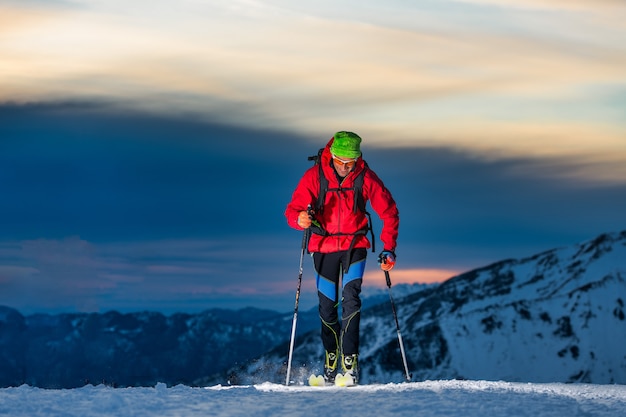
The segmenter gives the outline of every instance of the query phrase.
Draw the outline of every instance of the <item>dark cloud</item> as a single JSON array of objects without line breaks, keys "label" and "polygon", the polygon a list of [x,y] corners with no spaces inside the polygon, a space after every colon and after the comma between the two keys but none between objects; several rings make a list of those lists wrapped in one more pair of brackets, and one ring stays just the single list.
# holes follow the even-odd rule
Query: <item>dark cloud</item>
[{"label": "dark cloud", "polygon": [[[282,213],[301,175],[312,164],[306,159],[327,142],[328,138],[312,138],[273,131],[255,131],[226,126],[215,121],[176,117],[169,118],[116,110],[115,106],[87,103],[0,105],[0,191],[4,199],[0,207],[0,241],[7,247],[22,249],[0,253],[0,303],[22,300],[20,306],[85,309],[122,309],[199,310],[213,306],[233,307],[251,305],[289,309],[293,303],[301,234],[287,227]],[[454,149],[370,148],[365,137],[363,147],[364,157],[393,193],[401,213],[398,268],[465,269],[511,257],[520,257],[585,240],[603,232],[623,229],[626,206],[626,185],[591,183],[564,174],[575,168],[555,160],[506,159],[486,160]],[[78,293],[74,281],[85,284]],[[380,233],[380,223],[375,220],[375,231]]]},{"label": "dark cloud", "polygon": [[271,132],[253,132],[192,120],[165,119],[142,114],[118,114],[105,108],[98,112],[93,106],[63,105],[50,106],[0,107],[0,134],[3,138],[0,158],[3,168],[0,174],[5,194],[11,197],[0,210],[5,235],[36,237],[42,230],[57,237],[71,234],[109,239],[125,239],[149,236],[227,235],[256,229],[271,233],[277,217],[273,204],[283,205],[289,197],[285,190],[294,186],[298,163],[294,157],[302,152],[305,142],[303,138],[279,136]]},{"label": "dark cloud", "polygon": [[558,159],[549,160],[513,159],[485,160],[470,154],[448,149],[377,149],[367,156],[370,163],[386,181],[397,200],[401,213],[401,242],[430,254],[424,261],[439,264],[443,262],[466,266],[473,265],[480,266],[483,262],[496,261],[506,257],[520,257],[557,246],[568,245],[606,231],[620,230],[624,224],[623,212],[626,207],[626,184],[603,184],[567,176],[577,167]]}]

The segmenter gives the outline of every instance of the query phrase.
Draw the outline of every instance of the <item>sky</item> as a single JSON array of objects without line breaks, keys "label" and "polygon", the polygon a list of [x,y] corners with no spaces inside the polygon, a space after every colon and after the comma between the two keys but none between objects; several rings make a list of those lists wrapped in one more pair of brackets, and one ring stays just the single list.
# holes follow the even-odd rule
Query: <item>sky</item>
[{"label": "sky", "polygon": [[[401,221],[393,283],[429,283],[508,258],[519,258],[626,229],[626,3],[616,0],[484,0],[292,2],[284,0],[237,1],[0,0],[0,270],[0,303],[29,314],[43,312],[159,311],[169,313],[252,306],[287,311],[294,308],[302,233],[287,227],[283,212],[300,177],[311,164],[307,160],[339,130],[356,131],[362,138],[363,157],[391,191],[398,205]],[[312,265],[306,255],[300,308],[315,307]],[[364,285],[384,288],[384,277],[370,252]]]}]

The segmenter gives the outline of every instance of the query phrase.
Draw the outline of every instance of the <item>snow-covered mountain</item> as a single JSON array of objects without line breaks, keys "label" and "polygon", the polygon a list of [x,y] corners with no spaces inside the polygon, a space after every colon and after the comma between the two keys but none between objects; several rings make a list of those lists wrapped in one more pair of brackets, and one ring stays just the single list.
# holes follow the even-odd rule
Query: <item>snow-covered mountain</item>
[{"label": "snow-covered mountain", "polygon": [[[414,380],[459,379],[549,382],[626,383],[626,230],[620,233],[604,234],[592,240],[569,247],[547,251],[528,258],[503,261],[459,275],[437,286],[429,287],[395,300],[409,366]],[[404,373],[391,307],[388,302],[362,312],[361,328],[361,378],[363,382],[402,381]],[[239,377],[234,382],[253,382],[284,379],[285,350],[278,348],[245,367],[230,370]],[[295,381],[302,381],[310,372],[320,372],[322,352],[317,331],[302,335],[297,339],[292,374]]]},{"label": "snow-covered mountain", "polygon": [[[169,316],[154,312],[144,312],[123,314],[113,311],[102,314],[39,314],[24,316],[14,309],[0,306],[0,387],[17,386],[24,384],[46,388],[70,388],[102,383],[115,386],[153,386],[158,382],[165,382],[172,385],[180,383],[190,385],[201,384],[209,376],[217,374],[217,379],[223,380],[223,372],[234,365],[244,363],[276,346],[287,346],[292,324],[293,312],[281,313],[275,311],[250,308],[238,310],[213,309],[197,314],[176,314]],[[319,319],[316,307],[307,311],[300,309],[298,317],[298,330],[304,332],[319,328]],[[374,305],[386,294],[373,291],[364,301],[364,305]],[[407,294],[420,286],[403,284],[398,290]]]},{"label": "snow-covered mountain", "polygon": [[[153,312],[122,314],[114,311],[102,314],[37,314],[24,317],[16,310],[0,306],[0,387],[17,386],[24,384],[46,388],[70,388],[83,386],[87,383],[117,386],[153,386],[158,382],[193,385],[195,381],[257,356],[288,338],[292,314],[250,308],[239,310],[212,309],[198,314],[176,314],[169,316]],[[317,327],[317,312],[302,312],[302,329]]]}]

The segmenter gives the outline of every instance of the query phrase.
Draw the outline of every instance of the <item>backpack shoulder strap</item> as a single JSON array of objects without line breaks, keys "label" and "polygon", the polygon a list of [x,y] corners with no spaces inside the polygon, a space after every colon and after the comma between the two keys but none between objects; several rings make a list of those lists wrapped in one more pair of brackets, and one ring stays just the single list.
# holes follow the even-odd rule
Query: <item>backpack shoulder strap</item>
[{"label": "backpack shoulder strap", "polygon": [[324,148],[320,148],[316,155],[309,156],[307,160],[315,162],[313,164],[318,166],[318,176],[320,184],[320,189],[318,193],[317,198],[314,209],[316,213],[320,213],[323,207],[326,193],[328,189],[328,181],[324,175],[322,169],[321,165],[322,155]]},{"label": "backpack shoulder strap", "polygon": [[362,193],[365,173],[368,169],[368,165],[364,160],[365,166],[364,168],[355,179],[353,185],[354,189],[355,207],[355,212],[357,208],[362,212],[367,214],[365,200],[363,196],[363,191]]},{"label": "backpack shoulder strap", "polygon": [[321,163],[318,163],[318,167],[319,181],[320,185],[315,208],[316,213],[321,213],[325,200],[325,196],[328,190],[329,186],[329,182],[325,175],[324,175]]},{"label": "backpack shoulder strap", "polygon": [[363,194],[364,177],[366,172],[369,168],[367,163],[364,160],[364,168],[355,179],[354,183],[355,213],[358,209],[367,216],[368,220],[368,224],[367,229],[365,232],[369,231],[371,238],[372,252],[375,252],[375,239],[371,217],[370,213],[366,209],[366,203]]}]

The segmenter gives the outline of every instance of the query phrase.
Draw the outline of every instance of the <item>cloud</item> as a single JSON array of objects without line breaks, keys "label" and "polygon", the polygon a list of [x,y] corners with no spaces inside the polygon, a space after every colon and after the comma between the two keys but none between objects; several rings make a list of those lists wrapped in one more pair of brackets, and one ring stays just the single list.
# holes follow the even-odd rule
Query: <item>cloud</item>
[{"label": "cloud", "polygon": [[35,268],[27,266],[15,266],[9,265],[7,266],[0,266],[0,283],[7,284],[11,284],[14,279],[20,279],[38,274],[39,270]]},{"label": "cloud", "polygon": [[[563,150],[563,135],[582,143],[589,135],[578,135],[579,128],[596,132],[595,143],[610,154],[615,148],[611,143],[625,132],[623,122],[609,123],[580,117],[571,129],[568,101],[586,102],[586,108],[603,105],[588,87],[622,83],[624,62],[622,25],[603,30],[615,13],[599,9],[591,20],[583,14],[546,15],[494,7],[473,9],[470,15],[454,8],[455,3],[446,4],[441,10],[385,6],[401,14],[428,13],[439,26],[420,24],[407,27],[403,19],[394,21],[371,4],[349,15],[329,16],[330,5],[307,8],[280,3],[237,3],[221,6],[185,2],[184,7],[162,7],[146,13],[134,7],[96,5],[58,13],[51,19],[10,31],[14,40],[7,49],[4,74],[13,80],[0,95],[16,100],[83,98],[113,100],[131,107],[160,112],[192,112],[250,128],[281,126],[284,130],[321,134],[324,126],[359,125],[378,143],[429,144],[472,148],[477,141],[465,139],[466,130],[498,131],[512,140],[494,139],[485,147],[522,154],[530,148],[511,145],[528,140],[542,140],[546,133],[557,146],[548,146],[547,153]],[[550,121],[530,110],[537,107],[550,108]]]},{"label": "cloud", "polygon": [[[447,269],[404,269],[400,267],[394,269],[389,273],[392,278],[392,285],[399,284],[411,284],[415,283],[426,284],[442,282],[457,275],[466,271]],[[380,287],[387,287],[386,279],[383,273],[379,268],[367,272],[364,276],[364,282],[368,285],[372,285]]]},{"label": "cloud", "polygon": [[624,9],[622,1],[616,0],[510,0],[506,1],[490,0],[455,0],[459,2],[464,3],[483,5],[487,5],[517,9],[536,9],[559,10],[567,10],[593,12],[599,9],[620,10]]},{"label": "cloud", "polygon": [[[241,307],[247,305],[263,306],[287,311],[292,304],[296,286],[297,248],[287,240],[271,238],[246,237],[243,242],[237,238],[215,240],[201,239],[175,239],[146,241],[99,243],[89,242],[76,236],[59,239],[41,239],[17,242],[4,242],[0,245],[3,249],[0,259],[0,304],[13,306],[27,313],[39,311],[100,311],[114,309],[125,311],[152,309],[167,312],[183,311],[192,312],[219,306]],[[456,271],[397,268],[394,272],[394,284],[404,283],[441,281],[454,275]],[[301,303],[307,309],[315,303],[316,292],[310,260],[305,258],[305,274],[301,288],[306,295]],[[383,276],[373,259],[366,275],[367,284],[381,287],[385,285]]]},{"label": "cloud", "polygon": [[[285,272],[282,266],[274,267],[275,275],[270,278],[265,275],[274,257],[281,257],[281,246],[269,244],[265,238],[266,249],[253,251],[243,259],[237,256],[245,246],[236,238],[219,240],[168,240],[115,243],[92,243],[78,237],[69,237],[61,239],[42,239],[2,243],[3,252],[0,261],[0,304],[13,306],[27,312],[44,310],[65,311],[98,311],[118,308],[127,311],[154,309],[172,312],[176,307],[187,311],[195,311],[247,299],[258,298],[273,297],[271,303],[278,297],[285,297]],[[258,242],[247,239],[247,243],[258,246]],[[182,307],[189,301],[189,308]]]},{"label": "cloud", "polygon": [[[120,113],[115,107],[82,102],[0,107],[0,166],[0,181],[8,197],[0,207],[1,228],[5,237],[36,242],[39,237],[54,241],[77,235],[93,246],[74,245],[78,260],[97,262],[82,270],[103,280],[86,285],[120,286],[149,284],[151,288],[168,289],[168,282],[184,275],[190,288],[195,286],[197,295],[225,291],[206,277],[238,276],[240,280],[228,292],[237,298],[237,287],[253,283],[254,290],[268,295],[277,284],[294,280],[299,236],[284,223],[283,211],[298,180],[311,163],[305,159],[326,143],[333,130],[318,138],[270,131],[233,128],[192,118],[162,117],[136,112]],[[589,154],[584,160],[564,157],[517,157],[438,147],[379,147],[364,134],[363,150],[365,159],[386,183],[400,206],[401,224],[398,253],[401,264],[398,270],[464,270],[509,257],[518,257],[581,240],[621,227],[626,201],[619,154],[613,160],[592,153],[592,148],[579,148]],[[603,161],[612,177],[599,181],[586,170],[597,170],[596,161]],[[1,265],[39,268],[31,263],[8,263]],[[107,242],[119,248],[108,255]],[[187,261],[186,253],[192,254],[195,261]],[[123,250],[123,242],[132,242]]]},{"label": "cloud", "polygon": [[91,245],[77,238],[68,238],[61,241],[54,241],[42,239],[18,242],[5,242],[1,245],[3,249],[0,270],[0,284],[1,288],[0,304],[15,306],[20,306],[24,303],[44,309],[72,305],[80,309],[93,303],[92,292],[112,287],[109,283],[99,277],[97,272],[99,264],[93,253]]},{"label": "cloud", "polygon": [[[336,2],[324,0],[308,4],[282,0],[214,2],[156,0],[151,2],[94,1],[4,2],[0,16],[0,76],[5,81],[0,87],[0,183],[6,198],[0,206],[1,229],[6,242],[32,242],[1,262],[2,279],[27,289],[40,282],[75,308],[97,310],[100,305],[119,306],[145,305],[137,292],[111,290],[139,288],[149,279],[145,306],[161,298],[166,308],[200,308],[209,301],[279,302],[280,283],[293,284],[295,272],[287,265],[297,255],[298,237],[285,226],[281,213],[301,173],[310,165],[306,160],[339,129],[361,133],[365,157],[390,187],[401,208],[402,227],[398,252],[402,270],[458,270],[591,237],[618,227],[623,216],[626,174],[626,126],[622,110],[626,102],[623,6],[615,1],[546,1]],[[50,283],[79,274],[93,276],[71,290],[98,293],[80,308]],[[64,249],[75,255],[65,269],[44,254],[64,259]],[[201,277],[233,277],[226,287]],[[169,282],[183,276],[178,294]],[[290,287],[281,295],[291,303]],[[149,258],[149,241],[157,241]]]}]

